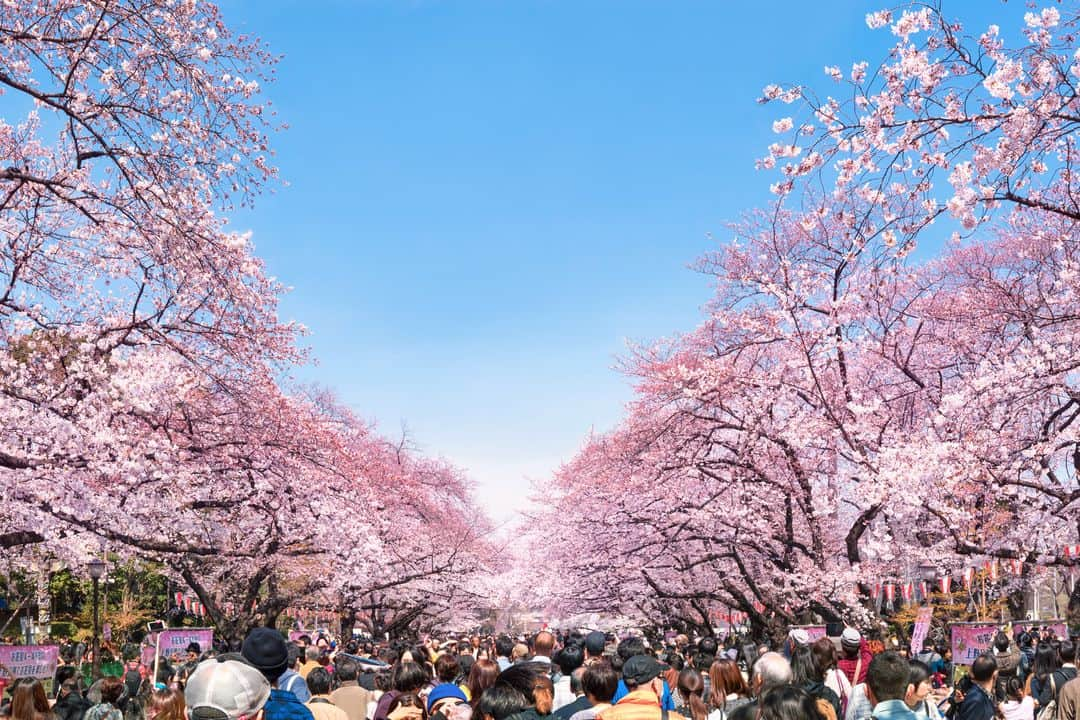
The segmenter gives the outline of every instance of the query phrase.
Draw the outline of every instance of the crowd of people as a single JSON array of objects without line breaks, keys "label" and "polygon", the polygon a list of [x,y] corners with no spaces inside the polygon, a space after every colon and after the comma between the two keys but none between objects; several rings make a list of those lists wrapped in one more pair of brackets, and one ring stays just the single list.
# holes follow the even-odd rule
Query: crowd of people
[{"label": "crowd of people", "polygon": [[74,664],[58,667],[52,699],[38,679],[15,682],[0,712],[12,720],[1036,720],[1076,720],[1080,689],[1076,665],[1077,645],[1072,639],[998,632],[991,649],[956,673],[947,650],[928,643],[915,657],[867,641],[856,628],[846,628],[840,637],[811,640],[805,630],[794,629],[780,647],[681,637],[652,648],[641,636],[617,638],[600,632],[557,634],[542,630],[529,638],[473,637],[415,644],[337,643],[324,635],[290,642],[274,628],[255,628],[236,653],[190,645],[182,663],[160,663],[154,678],[134,659],[119,677],[107,676],[88,686]]}]

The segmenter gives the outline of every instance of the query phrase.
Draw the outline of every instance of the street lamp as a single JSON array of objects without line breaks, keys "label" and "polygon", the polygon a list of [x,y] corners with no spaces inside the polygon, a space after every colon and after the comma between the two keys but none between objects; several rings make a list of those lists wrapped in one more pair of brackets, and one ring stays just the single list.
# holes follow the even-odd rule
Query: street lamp
[{"label": "street lamp", "polygon": [[99,605],[99,583],[106,570],[106,563],[99,559],[95,558],[88,565],[88,569],[92,582],[93,625],[92,648],[92,677],[93,681],[100,679],[100,628]]}]

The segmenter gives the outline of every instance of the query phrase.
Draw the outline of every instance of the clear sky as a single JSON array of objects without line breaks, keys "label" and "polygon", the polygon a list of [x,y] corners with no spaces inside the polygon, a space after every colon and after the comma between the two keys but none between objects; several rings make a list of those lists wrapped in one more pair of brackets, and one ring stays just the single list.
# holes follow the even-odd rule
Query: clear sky
[{"label": "clear sky", "polygon": [[[523,504],[533,479],[540,482],[575,452],[589,429],[606,430],[618,422],[631,387],[612,367],[630,340],[651,340],[693,328],[709,295],[708,281],[687,268],[694,259],[728,237],[726,225],[744,210],[769,202],[768,177],[754,172],[753,161],[773,138],[770,126],[780,109],[754,104],[763,86],[771,82],[811,83],[827,92],[824,65],[880,59],[892,36],[865,28],[865,12],[889,5],[845,0],[751,2],[662,0],[223,0],[225,19],[232,27],[259,34],[284,56],[269,94],[292,129],[277,137],[278,165],[290,186],[262,199],[254,212],[238,217],[273,273],[295,289],[283,303],[283,314],[307,324],[318,365],[300,375],[334,388],[349,405],[393,436],[404,425],[421,451],[447,457],[468,470],[492,516],[504,520]],[[969,19],[1003,11],[994,0],[943,0],[947,12]],[[1025,8],[1017,1],[1006,11],[1016,26]]]}]

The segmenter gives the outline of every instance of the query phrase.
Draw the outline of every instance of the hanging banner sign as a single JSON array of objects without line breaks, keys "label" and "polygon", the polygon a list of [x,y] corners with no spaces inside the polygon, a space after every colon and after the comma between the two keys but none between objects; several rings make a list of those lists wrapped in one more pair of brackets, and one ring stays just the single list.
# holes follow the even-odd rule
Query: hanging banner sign
[{"label": "hanging banner sign", "polygon": [[971,665],[977,657],[989,651],[994,637],[999,630],[998,625],[990,623],[958,623],[951,626],[951,634],[954,665]]},{"label": "hanging banner sign", "polygon": [[0,646],[0,668],[12,677],[17,678],[31,678],[44,680],[53,678],[58,664],[59,646],[48,646]]},{"label": "hanging banner sign", "polygon": [[933,613],[933,608],[929,606],[919,607],[911,639],[911,648],[910,652],[913,657],[922,651],[922,646],[929,632]]},{"label": "hanging banner sign", "polygon": [[160,659],[164,656],[171,661],[185,659],[187,646],[193,642],[198,643],[202,652],[212,648],[213,632],[212,628],[177,628],[162,631],[158,634],[156,642],[156,652],[154,660],[154,678],[158,678]]},{"label": "hanging banner sign", "polygon": [[157,655],[166,657],[171,661],[177,659],[186,659],[187,646],[193,642],[199,644],[201,651],[206,651],[212,647],[213,637],[213,630],[209,628],[178,628],[162,631],[157,638]]},{"label": "hanging banner sign", "polygon": [[1063,639],[1069,637],[1068,629],[1065,621],[1058,619],[1052,619],[1044,621],[1033,621],[1013,622],[1012,625],[1014,632],[1024,632],[1041,634],[1044,629],[1050,630],[1058,638]]}]

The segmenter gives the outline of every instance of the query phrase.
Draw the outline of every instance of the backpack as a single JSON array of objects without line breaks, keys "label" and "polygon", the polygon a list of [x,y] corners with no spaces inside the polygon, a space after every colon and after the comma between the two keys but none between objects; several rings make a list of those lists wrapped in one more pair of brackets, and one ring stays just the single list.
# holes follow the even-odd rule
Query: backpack
[{"label": "backpack", "polygon": [[1038,720],[1057,720],[1058,713],[1057,694],[1056,685],[1054,677],[1055,672],[1050,674],[1051,696],[1051,700],[1038,712]]},{"label": "backpack", "polygon": [[289,677],[287,681],[285,686],[281,688],[281,689],[291,693],[293,692],[294,683],[299,679],[303,683],[303,678],[298,674]]}]

